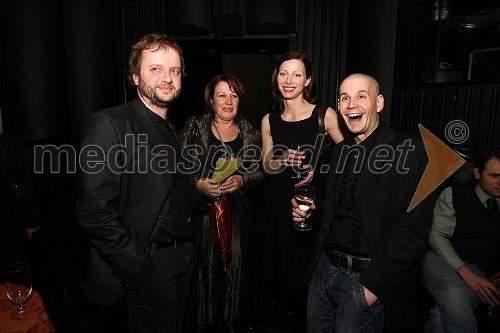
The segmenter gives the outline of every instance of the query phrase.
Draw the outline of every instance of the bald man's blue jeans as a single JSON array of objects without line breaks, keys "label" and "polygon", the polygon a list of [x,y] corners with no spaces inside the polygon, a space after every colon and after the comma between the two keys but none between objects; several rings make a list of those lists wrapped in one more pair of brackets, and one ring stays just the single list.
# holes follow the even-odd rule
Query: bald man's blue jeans
[{"label": "bald man's blue jeans", "polygon": [[308,309],[307,328],[309,333],[323,332],[350,333],[377,333],[382,331],[384,314],[383,308],[383,304],[378,300],[369,308],[365,298],[363,286],[359,281],[360,274],[341,267],[337,267],[331,264],[327,256],[323,252],[309,284],[308,301]]}]

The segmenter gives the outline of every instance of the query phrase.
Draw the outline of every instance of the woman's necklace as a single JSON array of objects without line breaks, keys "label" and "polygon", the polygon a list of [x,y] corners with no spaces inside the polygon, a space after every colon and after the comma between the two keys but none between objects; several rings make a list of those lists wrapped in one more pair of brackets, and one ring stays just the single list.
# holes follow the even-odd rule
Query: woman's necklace
[{"label": "woman's necklace", "polygon": [[220,141],[222,144],[226,154],[228,157],[232,157],[233,155],[231,150],[225,143],[219,130],[217,125],[216,124],[214,120],[213,124],[218,136]]},{"label": "woman's necklace", "polygon": [[[224,129],[224,128],[219,129],[219,127],[215,121],[212,121],[212,123],[214,127],[221,142],[224,142],[222,138],[221,132],[219,132],[223,129],[225,133],[230,133],[230,130],[233,125],[235,126],[238,126],[237,125],[233,123],[228,126],[228,127]],[[236,127],[237,129],[237,135],[239,135],[239,129],[240,128]]]}]

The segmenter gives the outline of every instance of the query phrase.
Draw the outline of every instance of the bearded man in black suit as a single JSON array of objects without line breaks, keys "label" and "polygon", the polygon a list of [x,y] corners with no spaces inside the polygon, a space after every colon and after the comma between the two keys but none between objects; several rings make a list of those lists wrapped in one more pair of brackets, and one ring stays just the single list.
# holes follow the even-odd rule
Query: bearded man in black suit
[{"label": "bearded man in black suit", "polygon": [[129,313],[129,327],[131,332],[180,332],[187,302],[192,271],[192,264],[194,228],[189,219],[190,213],[194,207],[196,192],[192,177],[178,167],[181,146],[169,119],[169,105],[181,92],[181,78],[184,74],[184,63],[180,46],[165,36],[151,33],[133,45],[129,60],[129,79],[137,88],[137,98],[128,103],[94,113],[91,117],[82,143],[77,211],[79,222],[87,232],[91,245],[85,290],[85,298],[100,305],[111,306],[118,304],[126,299]]},{"label": "bearded man in black suit", "polygon": [[[427,164],[427,156],[421,141],[406,134],[396,132],[379,120],[379,112],[384,108],[384,98],[375,79],[365,74],[354,74],[347,77],[342,83],[339,90],[339,112],[352,136],[335,146],[329,172],[327,194],[322,224],[309,274],[308,311],[308,332],[377,332],[403,329],[417,323],[419,319],[416,284],[418,280],[417,264],[427,248],[427,240],[432,219],[432,199],[430,195],[409,212],[409,206]],[[312,213],[299,211],[296,201],[292,200],[294,221],[299,221]]]}]

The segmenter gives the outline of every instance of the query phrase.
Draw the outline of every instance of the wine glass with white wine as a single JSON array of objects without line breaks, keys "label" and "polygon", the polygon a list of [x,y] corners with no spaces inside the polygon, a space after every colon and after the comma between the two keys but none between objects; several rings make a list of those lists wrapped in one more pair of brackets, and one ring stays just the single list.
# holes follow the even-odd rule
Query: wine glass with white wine
[{"label": "wine glass with white wine", "polygon": [[[316,190],[315,186],[309,184],[305,184],[296,187],[295,192],[295,199],[298,205],[299,210],[303,211],[307,211],[311,208],[314,203],[315,198],[316,194]],[[301,222],[294,222],[294,229],[301,231],[308,231],[312,229],[312,226],[308,223],[306,223],[304,217]]]},{"label": "wine glass with white wine", "polygon": [[32,284],[29,263],[16,263],[8,266],[6,272],[5,278],[6,282],[6,291],[9,299],[18,306],[13,318],[22,318],[26,314],[27,308],[25,305],[32,292]]}]

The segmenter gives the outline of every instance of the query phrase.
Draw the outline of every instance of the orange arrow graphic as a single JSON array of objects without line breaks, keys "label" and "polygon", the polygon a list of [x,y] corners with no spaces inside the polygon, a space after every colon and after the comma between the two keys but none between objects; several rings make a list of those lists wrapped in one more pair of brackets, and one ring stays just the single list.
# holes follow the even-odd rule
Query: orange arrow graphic
[{"label": "orange arrow graphic", "polygon": [[445,180],[462,165],[465,163],[465,160],[458,155],[451,149],[428,130],[423,125],[419,124],[419,129],[425,145],[426,151],[429,161],[408,209],[408,212],[414,208]]}]

